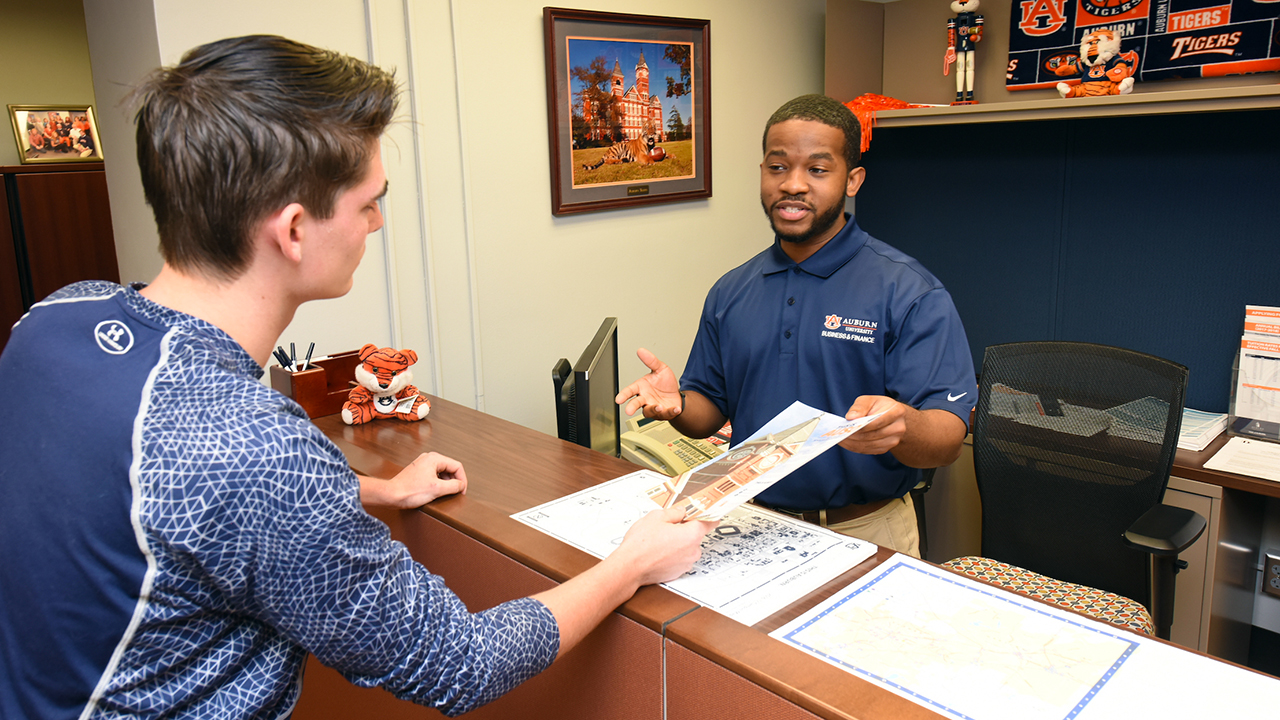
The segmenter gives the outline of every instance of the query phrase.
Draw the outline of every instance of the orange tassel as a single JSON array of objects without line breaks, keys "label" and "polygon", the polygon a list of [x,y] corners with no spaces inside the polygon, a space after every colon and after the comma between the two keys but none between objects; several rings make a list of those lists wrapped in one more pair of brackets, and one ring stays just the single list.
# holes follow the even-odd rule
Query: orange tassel
[{"label": "orange tassel", "polygon": [[870,143],[872,128],[876,122],[876,112],[880,110],[893,109],[903,109],[921,106],[878,94],[867,93],[843,104],[853,112],[858,119],[861,129],[861,152],[867,152]]}]

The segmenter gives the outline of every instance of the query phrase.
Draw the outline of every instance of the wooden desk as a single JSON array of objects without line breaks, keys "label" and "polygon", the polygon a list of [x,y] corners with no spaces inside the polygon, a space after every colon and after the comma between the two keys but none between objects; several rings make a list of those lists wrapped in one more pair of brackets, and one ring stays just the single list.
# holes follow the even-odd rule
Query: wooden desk
[{"label": "wooden desk", "polygon": [[[938,718],[937,714],[769,638],[767,634],[893,555],[885,550],[797,603],[750,629],[660,587],[644,587],[576,648],[547,671],[501,699],[466,716],[484,718],[706,718],[713,704],[733,717],[865,719]],[[461,461],[468,472],[468,494],[441,499],[417,511],[375,512],[426,568],[443,577],[473,612],[544,590],[589,568],[597,559],[509,518],[511,514],[636,470],[634,465],[441,399],[432,398],[432,413],[420,423],[381,421],[349,427],[336,415],[316,419],[316,425],[336,443],[357,473],[390,477],[424,451],[437,451]],[[294,719],[438,717],[438,712],[400,701],[383,690],[358,688],[311,658]]]},{"label": "wooden desk", "polygon": [[[419,510],[377,512],[418,561],[445,580],[473,612],[545,590],[591,567],[596,559],[509,518],[511,514],[634,470],[631,464],[434,397],[430,416],[417,423],[382,420],[355,427],[345,425],[338,414],[316,419],[316,424],[344,451],[352,468],[362,474],[389,478],[424,451],[438,451],[464,463],[470,486],[466,495],[443,498]],[[482,718],[660,718],[662,710],[662,625],[695,607],[692,602],[660,587],[646,587],[610,617],[579,646],[550,669],[501,699],[466,716]],[[440,713],[396,699],[383,690],[357,688],[313,658],[309,659],[303,693],[293,717],[299,720],[343,718],[418,718]]]},{"label": "wooden desk", "polygon": [[[878,554],[786,609],[750,628],[659,587],[645,587],[613,614],[579,646],[545,672],[503,698],[466,716],[485,718],[658,718],[694,720],[709,717],[851,720],[938,718],[934,712],[766,636],[893,555],[883,548]],[[509,518],[512,514],[635,470],[633,465],[435,397],[431,414],[419,424],[385,420],[350,428],[337,415],[317,419],[316,424],[340,447],[357,473],[386,477],[394,474],[424,451],[437,451],[463,462],[471,485],[466,496],[443,498],[419,510],[379,513],[417,560],[442,577],[473,611],[547,589],[589,568],[596,559]],[[357,688],[312,658],[295,718],[421,718],[439,713],[394,698],[383,690]]]}]

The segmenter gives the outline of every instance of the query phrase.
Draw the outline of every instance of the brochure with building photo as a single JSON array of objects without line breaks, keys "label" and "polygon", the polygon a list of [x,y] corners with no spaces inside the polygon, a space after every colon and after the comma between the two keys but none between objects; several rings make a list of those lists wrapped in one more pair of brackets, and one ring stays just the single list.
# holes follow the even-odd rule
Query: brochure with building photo
[{"label": "brochure with building photo", "polygon": [[647,491],[649,498],[662,507],[684,507],[685,519],[719,519],[731,510],[752,498],[810,460],[879,417],[879,414],[851,420],[815,409],[797,401],[776,416],[756,433],[727,452],[673,478],[665,478]]}]

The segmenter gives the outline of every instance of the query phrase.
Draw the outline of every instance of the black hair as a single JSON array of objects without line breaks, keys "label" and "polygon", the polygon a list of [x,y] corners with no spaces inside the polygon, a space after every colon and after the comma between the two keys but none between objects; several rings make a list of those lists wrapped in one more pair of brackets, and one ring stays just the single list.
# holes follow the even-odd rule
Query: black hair
[{"label": "black hair", "polygon": [[[861,129],[859,121],[850,109],[838,101],[821,94],[809,94],[792,99],[776,110],[766,124],[762,145],[767,144],[768,131],[774,124],[794,119],[815,121],[841,130],[845,137],[844,155],[849,170],[856,168],[860,164],[861,141]],[[767,152],[767,145],[763,150]]]}]

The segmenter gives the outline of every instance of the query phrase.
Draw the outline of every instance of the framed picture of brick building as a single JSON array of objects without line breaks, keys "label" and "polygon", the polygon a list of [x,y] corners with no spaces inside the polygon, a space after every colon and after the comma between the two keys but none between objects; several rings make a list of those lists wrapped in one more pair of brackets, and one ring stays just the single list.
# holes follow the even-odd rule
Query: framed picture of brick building
[{"label": "framed picture of brick building", "polygon": [[709,21],[703,20],[612,13],[544,7],[552,214],[564,215],[659,203],[704,199],[711,196],[710,76]]}]

